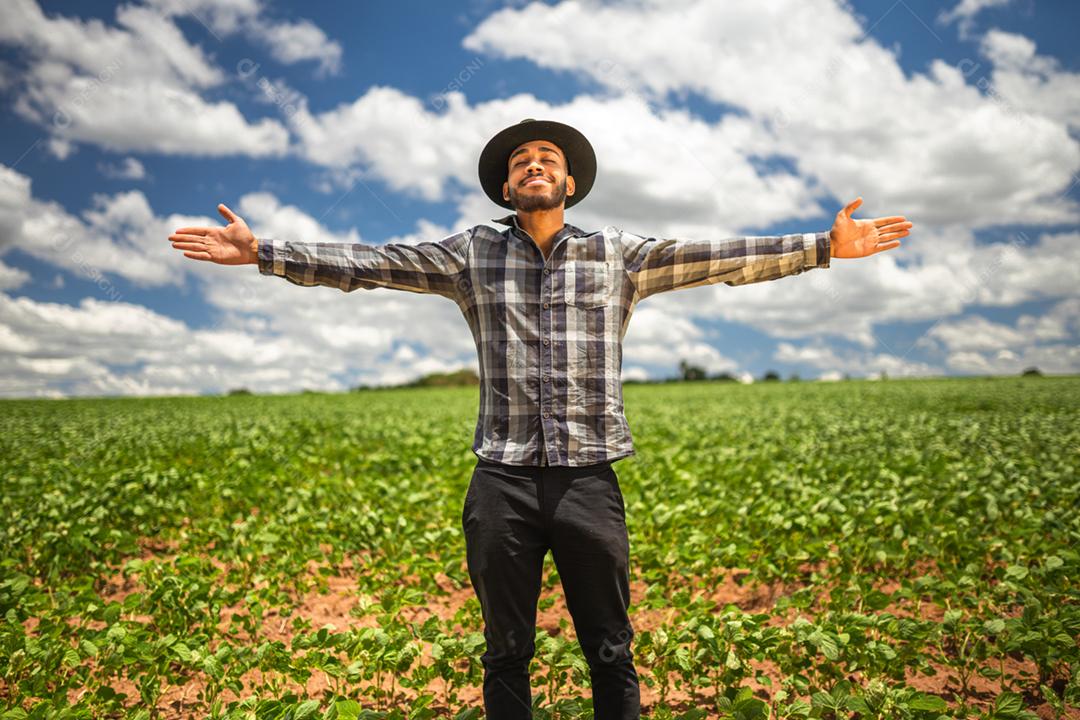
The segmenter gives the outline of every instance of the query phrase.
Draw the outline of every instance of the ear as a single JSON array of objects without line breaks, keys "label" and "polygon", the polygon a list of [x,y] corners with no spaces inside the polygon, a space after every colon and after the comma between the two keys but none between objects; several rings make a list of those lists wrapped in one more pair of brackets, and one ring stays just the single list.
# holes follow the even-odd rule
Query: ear
[{"label": "ear", "polygon": [[573,196],[575,189],[575,183],[574,179],[572,175],[566,177],[566,194],[569,196]]},{"label": "ear", "polygon": [[502,186],[502,196],[504,200],[509,200],[509,187],[508,182],[504,182]]}]

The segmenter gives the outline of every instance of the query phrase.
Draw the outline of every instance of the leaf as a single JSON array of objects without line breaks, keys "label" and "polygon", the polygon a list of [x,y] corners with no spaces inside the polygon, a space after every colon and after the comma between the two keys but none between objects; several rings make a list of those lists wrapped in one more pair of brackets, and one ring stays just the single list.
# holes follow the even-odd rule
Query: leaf
[{"label": "leaf", "polygon": [[299,704],[293,717],[294,720],[305,720],[308,718],[312,717],[318,712],[320,704],[318,700],[309,700]]},{"label": "leaf", "polygon": [[834,697],[830,694],[825,692],[820,691],[811,695],[811,702],[814,707],[820,707],[829,710],[838,710],[839,708]]},{"label": "leaf", "polygon": [[1027,567],[1017,565],[1007,566],[1005,573],[1006,577],[1012,579],[1021,580],[1027,577],[1029,572]]},{"label": "leaf", "polygon": [[335,703],[335,708],[337,713],[337,717],[341,720],[357,720],[360,713],[361,708],[358,702],[353,700],[340,700]]},{"label": "leaf", "polygon": [[215,679],[220,679],[223,674],[223,669],[218,659],[210,654],[203,659],[202,665],[203,671]]},{"label": "leaf", "polygon": [[948,706],[944,699],[936,695],[925,693],[919,693],[907,702],[907,706],[914,710],[933,712],[944,712]]},{"label": "leaf", "polygon": [[1062,701],[1051,688],[1044,684],[1040,684],[1040,690],[1044,698],[1056,712],[1063,713],[1065,709]]},{"label": "leaf", "polygon": [[859,713],[862,715],[872,715],[872,710],[863,697],[857,696],[853,696],[848,699],[846,705],[849,710]]},{"label": "leaf", "polygon": [[78,667],[80,663],[80,657],[78,651],[74,648],[68,647],[64,653],[64,664],[70,667]]},{"label": "leaf", "polygon": [[701,708],[693,708],[677,716],[676,715],[676,720],[702,720],[708,717],[707,711]]},{"label": "leaf", "polygon": [[839,656],[839,650],[838,646],[834,640],[823,632],[819,630],[815,630],[808,638],[827,659],[832,660],[836,660]]},{"label": "leaf", "polygon": [[1022,710],[1023,706],[1022,698],[1019,694],[1011,692],[1004,692],[996,697],[994,703],[994,714],[1003,717],[1012,717],[1018,714]]}]

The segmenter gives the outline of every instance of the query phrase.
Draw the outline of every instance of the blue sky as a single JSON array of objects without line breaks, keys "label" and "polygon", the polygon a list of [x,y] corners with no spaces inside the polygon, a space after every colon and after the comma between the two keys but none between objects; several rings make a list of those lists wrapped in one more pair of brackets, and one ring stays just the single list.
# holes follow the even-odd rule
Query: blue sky
[{"label": "blue sky", "polygon": [[401,382],[427,372],[476,365],[471,338],[454,305],[440,298],[382,289],[345,294],[328,288],[299,288],[249,268],[223,268],[184,259],[168,247],[167,233],[182,224],[219,222],[214,206],[225,201],[263,235],[312,241],[415,242],[439,237],[502,214],[475,186],[475,160],[485,137],[525,115],[576,122],[595,141],[600,169],[593,201],[567,213],[567,221],[596,228],[608,223],[645,236],[776,234],[827,230],[837,209],[862,194],[858,217],[904,214],[917,225],[900,249],[752,287],[706,287],[669,293],[638,305],[625,342],[624,378],[673,376],[681,358],[750,379],[770,370],[814,378],[1015,373],[1031,364],[1056,374],[1080,369],[1080,210],[1080,56],[1070,35],[1080,17],[1075,4],[1012,0],[726,3],[686,0],[678,13],[659,3],[289,3],[254,0],[149,0],[124,4],[16,1],[5,5],[0,48],[3,146],[0,173],[0,396],[214,393],[239,385],[270,392]]}]

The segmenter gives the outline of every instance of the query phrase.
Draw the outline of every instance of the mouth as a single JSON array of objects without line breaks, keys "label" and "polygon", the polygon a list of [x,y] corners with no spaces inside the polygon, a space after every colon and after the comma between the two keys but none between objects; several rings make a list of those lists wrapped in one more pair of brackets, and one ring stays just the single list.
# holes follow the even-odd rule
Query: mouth
[{"label": "mouth", "polygon": [[538,177],[534,177],[536,178],[531,178],[522,183],[522,186],[526,187],[534,185],[551,184],[546,179]]}]

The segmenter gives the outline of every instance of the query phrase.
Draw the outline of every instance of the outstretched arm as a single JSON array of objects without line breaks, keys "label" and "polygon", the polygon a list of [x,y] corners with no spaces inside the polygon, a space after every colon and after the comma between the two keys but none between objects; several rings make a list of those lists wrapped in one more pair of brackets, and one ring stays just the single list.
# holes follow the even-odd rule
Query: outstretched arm
[{"label": "outstretched arm", "polygon": [[243,220],[223,204],[217,210],[230,222],[224,227],[187,227],[178,229],[170,238],[174,248],[184,251],[186,257],[228,265],[257,264],[260,274],[280,276],[297,285],[308,286],[320,285],[337,288],[345,292],[382,287],[442,295],[457,301],[468,284],[466,262],[471,233],[467,231],[450,236],[438,242],[423,242],[415,244],[393,243],[374,245],[359,243],[311,243],[255,237]]},{"label": "outstretched arm", "polygon": [[828,268],[832,257],[848,258],[865,256],[898,246],[900,237],[906,236],[912,224],[900,216],[854,221],[849,214],[862,202],[859,198],[838,212],[832,229],[827,232],[801,233],[770,236],[741,236],[712,240],[667,239],[646,238],[620,231],[624,265],[640,299],[665,291],[719,283],[735,286],[767,281],[801,273],[812,268]]}]

